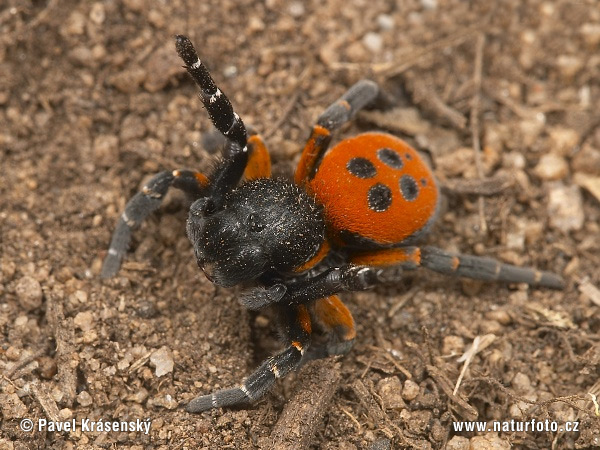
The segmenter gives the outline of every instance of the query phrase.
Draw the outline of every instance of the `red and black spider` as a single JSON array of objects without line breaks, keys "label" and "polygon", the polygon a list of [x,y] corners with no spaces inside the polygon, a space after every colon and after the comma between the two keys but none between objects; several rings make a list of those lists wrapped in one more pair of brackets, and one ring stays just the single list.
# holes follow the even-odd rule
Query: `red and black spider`
[{"label": "red and black spider", "polygon": [[[110,277],[116,274],[129,244],[131,233],[152,211],[156,210],[170,187],[181,189],[193,198],[187,222],[187,234],[193,246],[197,264],[211,282],[226,287],[252,282],[256,285],[241,296],[240,303],[253,311],[272,305],[280,318],[286,347],[281,353],[269,358],[237,387],[197,397],[187,405],[187,411],[196,412],[251,402],[261,397],[274,383],[307,360],[349,352],[356,334],[352,315],[336,294],[369,289],[380,281],[380,267],[395,265],[407,270],[422,267],[441,273],[489,281],[516,282],[559,289],[564,286],[561,277],[552,273],[505,264],[489,258],[454,254],[432,247],[418,247],[414,243],[427,232],[436,217],[440,196],[433,174],[414,149],[396,137],[381,133],[366,133],[343,140],[327,151],[333,132],[376,98],[379,89],[373,81],[359,81],[319,117],[304,148],[293,180],[271,178],[270,156],[260,137],[255,134],[248,137],[245,126],[228,99],[216,85],[187,37],[176,36],[176,49],[190,75],[200,88],[200,96],[213,124],[226,138],[223,157],[209,175],[187,170],[164,171],[155,176],[128,202],[115,230],[102,270],[102,277]],[[310,347],[313,321],[331,334],[327,343]]]}]

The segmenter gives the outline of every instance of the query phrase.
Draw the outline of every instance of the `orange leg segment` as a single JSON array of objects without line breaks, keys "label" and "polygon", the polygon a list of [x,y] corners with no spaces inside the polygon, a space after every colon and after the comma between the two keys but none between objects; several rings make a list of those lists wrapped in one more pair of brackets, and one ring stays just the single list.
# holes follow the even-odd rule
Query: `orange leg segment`
[{"label": "orange leg segment", "polygon": [[343,341],[349,341],[354,339],[356,335],[354,320],[350,312],[337,295],[333,295],[316,301],[314,307],[314,314],[319,323],[327,329],[334,331],[339,338]]},{"label": "orange leg segment", "polygon": [[327,148],[331,139],[331,132],[326,128],[319,125],[315,125],[307,142],[302,153],[299,163],[296,170],[294,180],[296,184],[301,185],[307,181],[311,175],[317,162]]},{"label": "orange leg segment", "polygon": [[271,162],[269,153],[261,137],[255,134],[248,139],[248,144],[250,147],[250,153],[244,173],[246,180],[252,180],[260,178],[269,178],[271,175]]},{"label": "orange leg segment", "polygon": [[401,248],[395,248],[370,251],[357,253],[351,256],[350,260],[353,264],[371,266],[385,266],[398,265],[407,266],[407,268],[416,268],[421,265],[421,249],[418,247],[405,247]]}]

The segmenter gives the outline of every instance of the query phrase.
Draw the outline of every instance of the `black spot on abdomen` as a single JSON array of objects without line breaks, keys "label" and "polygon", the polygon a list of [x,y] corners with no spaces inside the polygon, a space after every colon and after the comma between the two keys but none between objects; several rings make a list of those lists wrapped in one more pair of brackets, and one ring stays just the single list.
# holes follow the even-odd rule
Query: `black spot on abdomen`
[{"label": "black spot on abdomen", "polygon": [[365,158],[361,157],[357,157],[350,159],[346,165],[346,167],[349,173],[359,178],[366,179],[374,177],[376,175],[377,171],[375,167],[372,162]]},{"label": "black spot on abdomen", "polygon": [[410,201],[414,201],[418,196],[419,192],[419,188],[417,183],[414,178],[410,175],[403,175],[400,179],[399,184],[400,190],[402,195],[405,200]]},{"label": "black spot on abdomen", "polygon": [[368,204],[370,209],[376,212],[383,212],[387,210],[390,206],[392,202],[392,193],[389,187],[381,183],[377,183],[369,189],[367,196]]},{"label": "black spot on abdomen", "polygon": [[401,169],[404,165],[400,155],[392,149],[388,148],[382,148],[377,151],[377,156],[380,161],[389,167],[396,169]]}]

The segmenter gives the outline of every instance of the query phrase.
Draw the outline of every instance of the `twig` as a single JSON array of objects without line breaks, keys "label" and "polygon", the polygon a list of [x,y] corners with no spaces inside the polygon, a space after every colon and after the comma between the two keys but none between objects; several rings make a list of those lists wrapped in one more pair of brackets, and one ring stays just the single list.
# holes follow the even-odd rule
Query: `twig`
[{"label": "twig", "polygon": [[299,383],[302,387],[287,404],[278,421],[271,433],[271,449],[283,450],[288,449],[304,449],[310,446],[313,435],[321,423],[322,419],[333,396],[338,387],[341,378],[339,362],[332,358],[312,362],[306,371],[301,372]]},{"label": "twig", "polygon": [[394,77],[404,72],[429,57],[437,51],[450,47],[457,46],[468,40],[476,33],[480,33],[483,25],[478,25],[447,37],[424,47],[418,49],[409,54],[402,57],[402,62],[394,61],[373,66],[373,70],[375,74],[390,78]]},{"label": "twig", "polygon": [[73,363],[76,358],[76,353],[74,345],[75,340],[74,331],[73,319],[64,317],[62,299],[64,296],[62,292],[53,290],[46,295],[48,299],[47,303],[46,316],[56,344],[56,362],[58,369],[58,377],[62,390],[65,394],[64,402],[68,404],[75,400],[77,382],[76,367]]},{"label": "twig", "polygon": [[26,26],[26,30],[32,30],[35,28],[50,15],[58,4],[58,0],[50,0],[46,5]]},{"label": "twig", "polygon": [[496,336],[492,334],[487,334],[483,336],[476,336],[471,347],[458,359],[458,362],[464,362],[463,368],[460,373],[453,391],[453,395],[456,395],[466,372],[474,356],[481,351],[486,348],[495,340]]},{"label": "twig", "polygon": [[12,380],[17,372],[28,365],[33,361],[37,359],[48,351],[48,345],[44,345],[43,347],[33,354],[26,357],[23,360],[16,362],[14,366],[7,371],[4,375],[8,380]]},{"label": "twig", "polygon": [[425,109],[427,109],[437,116],[444,118],[448,121],[455,127],[462,130],[466,127],[467,121],[463,114],[449,106],[429,87],[419,78],[413,75],[407,74],[404,77],[408,83],[407,87],[411,90],[413,101]]},{"label": "twig", "polygon": [[447,179],[441,187],[449,193],[457,195],[468,195],[491,196],[497,195],[505,191],[513,185],[514,181],[511,177],[505,176],[496,176],[489,178],[477,179],[473,180],[455,179]]},{"label": "twig", "polygon": [[47,417],[51,421],[56,422],[60,420],[59,411],[58,407],[56,403],[46,390],[45,386],[41,384],[36,380],[36,381],[29,384],[29,389],[33,395],[39,403]]},{"label": "twig", "polygon": [[356,424],[359,433],[362,432],[362,427],[360,423],[350,412],[345,409],[341,407],[340,406],[340,410],[349,417],[352,422]]},{"label": "twig", "polygon": [[460,413],[461,416],[468,420],[476,420],[478,416],[478,412],[476,408],[471,405],[461,396],[453,392],[450,380],[443,374],[441,370],[436,367],[428,364],[426,367],[428,373],[432,377],[436,384],[444,393],[448,398],[451,403],[455,405]]},{"label": "twig", "polygon": [[[475,156],[475,161],[478,177],[480,180],[484,178],[483,167],[481,159],[481,146],[479,134],[479,121],[482,79],[483,53],[485,44],[485,34],[481,31],[477,37],[474,70],[474,81],[475,89],[470,116],[473,145]],[[487,224],[485,219],[484,204],[484,200],[483,196],[479,196],[478,201],[480,224],[480,233],[483,234],[487,231]]]}]

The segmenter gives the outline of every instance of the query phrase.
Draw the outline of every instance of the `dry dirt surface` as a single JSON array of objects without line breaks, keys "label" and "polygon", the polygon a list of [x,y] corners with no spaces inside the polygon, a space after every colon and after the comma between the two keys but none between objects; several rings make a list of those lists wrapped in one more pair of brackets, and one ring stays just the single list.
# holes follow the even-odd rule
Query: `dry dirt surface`
[{"label": "dry dirt surface", "polygon": [[[600,446],[598,409],[600,353],[600,114],[600,8],[595,0],[506,0],[502,2],[447,0],[364,0],[286,1],[4,0],[0,7],[0,406],[0,448],[170,448],[478,449],[499,448],[588,448]],[[181,406],[198,394],[235,384],[279,346],[270,314],[250,314],[237,303],[238,290],[216,288],[198,272],[185,232],[186,200],[176,193],[169,194],[163,206],[136,233],[124,266],[115,279],[101,280],[98,273],[120,210],[148,177],[162,169],[185,168],[208,170],[215,155],[209,120],[174,50],[174,34],[188,34],[239,114],[268,140],[276,173],[286,175],[294,168],[311,125],[322,110],[354,82],[366,76],[380,83],[383,94],[378,109],[366,112],[338,133],[342,136],[377,128],[399,135],[429,155],[444,191],[443,211],[427,242],[445,249],[490,256],[514,264],[534,266],[562,274],[567,282],[563,291],[465,281],[421,271],[405,274],[399,283],[344,297],[357,322],[358,342],[344,359],[309,364],[284,380],[252,408],[188,415]],[[56,421],[150,421],[150,431],[23,431],[21,419]],[[456,432],[455,423],[471,421],[556,421],[559,431]],[[560,431],[566,421],[578,421],[578,431]]]}]

